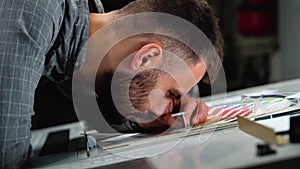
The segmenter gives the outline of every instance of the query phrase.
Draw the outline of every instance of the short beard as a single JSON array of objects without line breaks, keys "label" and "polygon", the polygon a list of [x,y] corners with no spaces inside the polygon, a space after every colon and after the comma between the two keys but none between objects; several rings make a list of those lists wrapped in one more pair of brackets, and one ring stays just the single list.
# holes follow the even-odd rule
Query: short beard
[{"label": "short beard", "polygon": [[148,119],[151,114],[147,113],[149,106],[149,96],[151,91],[155,88],[158,78],[162,72],[157,69],[147,69],[137,74],[131,79],[130,73],[124,72],[119,71],[114,73],[114,71],[106,71],[99,73],[96,82],[96,89],[98,105],[105,119],[111,124],[120,124],[124,123],[127,119],[131,118],[140,119]]}]

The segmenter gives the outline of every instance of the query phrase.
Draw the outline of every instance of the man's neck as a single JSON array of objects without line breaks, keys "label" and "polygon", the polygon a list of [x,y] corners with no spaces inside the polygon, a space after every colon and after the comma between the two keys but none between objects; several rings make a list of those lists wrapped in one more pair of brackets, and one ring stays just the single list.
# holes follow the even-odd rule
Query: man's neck
[{"label": "man's neck", "polygon": [[111,11],[113,12],[105,13],[90,13],[89,18],[89,37],[91,37],[96,31],[100,29],[107,24],[113,21],[116,17],[116,15],[117,11]]}]

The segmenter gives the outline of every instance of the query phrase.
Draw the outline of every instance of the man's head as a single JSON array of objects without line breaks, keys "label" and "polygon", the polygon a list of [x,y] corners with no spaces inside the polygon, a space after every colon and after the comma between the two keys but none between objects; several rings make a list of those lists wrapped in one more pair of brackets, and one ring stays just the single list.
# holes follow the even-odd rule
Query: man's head
[{"label": "man's head", "polygon": [[[101,111],[106,119],[112,124],[121,124],[129,118],[139,122],[142,127],[156,129],[170,126],[175,121],[171,117],[172,113],[180,112],[181,106],[181,99],[186,95],[188,91],[202,79],[206,82],[212,81],[216,76],[221,65],[210,57],[215,51],[211,49],[202,49],[201,57],[197,56],[195,52],[176,38],[182,36],[189,36],[189,31],[181,33],[183,35],[175,34],[175,38],[153,33],[138,35],[123,40],[112,48],[102,61],[99,67],[96,80],[96,91],[99,98],[98,103]],[[133,14],[145,12],[154,12],[165,13],[182,18],[190,22],[199,28],[210,40],[221,60],[223,60],[223,42],[217,20],[208,4],[203,0],[175,0],[171,1],[167,0],[137,0],[114,13],[116,19]],[[168,27],[158,27],[158,29],[162,29],[172,34],[172,28]],[[149,19],[148,22],[154,22],[158,24],[166,21],[156,19]],[[209,77],[205,70],[209,69],[213,70]],[[179,65],[183,60],[187,67]]]}]

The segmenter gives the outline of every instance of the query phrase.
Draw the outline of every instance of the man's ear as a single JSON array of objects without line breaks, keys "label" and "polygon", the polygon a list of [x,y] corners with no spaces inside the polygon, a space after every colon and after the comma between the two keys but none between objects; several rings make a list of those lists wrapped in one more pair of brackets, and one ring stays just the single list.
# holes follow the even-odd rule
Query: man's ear
[{"label": "man's ear", "polygon": [[133,70],[135,70],[142,67],[152,65],[150,64],[155,64],[157,61],[161,59],[162,55],[162,48],[159,44],[155,43],[151,43],[146,45],[145,45],[137,51],[137,52],[134,56],[130,64],[130,68]]}]

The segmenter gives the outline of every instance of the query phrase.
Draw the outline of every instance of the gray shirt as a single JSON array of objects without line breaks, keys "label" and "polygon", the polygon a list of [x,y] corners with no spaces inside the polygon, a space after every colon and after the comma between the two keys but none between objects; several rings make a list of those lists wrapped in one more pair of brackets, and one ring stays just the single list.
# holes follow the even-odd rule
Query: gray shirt
[{"label": "gray shirt", "polygon": [[[51,80],[55,82],[62,82],[72,77],[73,68],[79,67],[84,60],[80,55],[85,52],[85,46],[88,39],[89,13],[88,0],[1,0],[0,4],[0,105],[0,168],[18,168],[24,166],[24,162],[28,160],[28,156],[30,149],[30,139],[31,117],[34,113],[33,109],[35,89],[42,75],[46,75]],[[96,0],[98,6],[100,1]],[[103,9],[100,2],[100,9]]]}]

